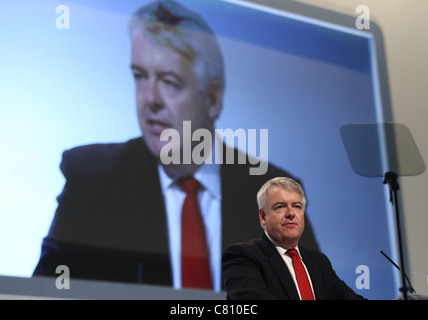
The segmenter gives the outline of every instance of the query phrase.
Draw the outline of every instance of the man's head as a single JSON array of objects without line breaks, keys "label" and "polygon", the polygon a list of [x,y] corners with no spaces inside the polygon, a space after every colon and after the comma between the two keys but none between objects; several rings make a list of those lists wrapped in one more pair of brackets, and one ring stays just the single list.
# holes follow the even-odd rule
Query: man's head
[{"label": "man's head", "polygon": [[306,205],[306,198],[303,189],[299,183],[290,178],[279,177],[270,180],[262,186],[257,195],[257,200],[259,208],[259,218],[262,226],[272,239],[282,246],[287,249],[293,248],[297,245],[304,230],[304,213]]},{"label": "man's head", "polygon": [[159,156],[161,148],[168,142],[160,140],[160,134],[164,129],[171,128],[177,130],[181,135],[183,127],[183,121],[191,121],[192,131],[202,127],[214,132],[214,122],[221,112],[224,87],[224,72],[222,55],[215,36],[206,22],[196,13],[173,1],[167,0],[155,2],[140,8],[134,13],[129,22],[129,32],[132,42],[132,58],[131,67],[135,78],[137,107],[140,127],[147,145],[155,156]]}]

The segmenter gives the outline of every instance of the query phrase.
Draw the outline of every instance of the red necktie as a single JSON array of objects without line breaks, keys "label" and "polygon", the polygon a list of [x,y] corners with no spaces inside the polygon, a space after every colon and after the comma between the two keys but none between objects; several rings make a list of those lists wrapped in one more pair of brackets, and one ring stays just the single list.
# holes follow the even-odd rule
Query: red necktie
[{"label": "red necktie", "polygon": [[293,266],[295,271],[297,281],[302,301],[303,300],[314,300],[314,297],[310,283],[304,266],[300,259],[300,257],[296,249],[287,250],[286,254],[289,255],[292,259]]},{"label": "red necktie", "polygon": [[206,241],[205,230],[197,199],[197,194],[201,186],[199,182],[193,178],[189,178],[178,182],[186,193],[186,197],[183,204],[182,215],[181,255],[182,281],[182,287],[185,288],[212,289],[211,274],[210,275],[209,254]]}]

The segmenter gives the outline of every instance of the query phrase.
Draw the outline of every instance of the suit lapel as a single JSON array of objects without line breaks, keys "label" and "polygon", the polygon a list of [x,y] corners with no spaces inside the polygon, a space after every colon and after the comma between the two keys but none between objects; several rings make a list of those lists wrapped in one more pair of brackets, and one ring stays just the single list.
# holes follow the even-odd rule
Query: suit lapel
[{"label": "suit lapel", "polygon": [[281,285],[284,289],[290,300],[298,300],[300,299],[295,285],[290,273],[285,263],[275,247],[269,240],[264,232],[260,239],[260,245],[262,250],[266,256],[268,261],[277,275],[280,281],[279,281]]},{"label": "suit lapel", "polygon": [[[243,164],[238,164],[238,155],[239,151],[225,147],[223,154],[224,158],[221,167],[221,182],[222,204],[221,210],[222,218],[222,247],[223,249],[235,243],[250,239],[259,237],[261,228],[258,218],[258,208],[256,198],[257,193],[259,189],[264,182],[265,176],[253,176],[249,175],[249,170],[250,166],[247,161]],[[227,165],[225,157],[227,150],[234,152],[234,163]]]},{"label": "suit lapel", "polygon": [[117,184],[115,190],[119,192],[118,201],[126,206],[126,210],[122,209],[123,220],[127,220],[126,229],[127,240],[134,251],[138,252],[143,265],[141,281],[145,283],[151,283],[172,285],[172,279],[170,266],[168,238],[165,207],[159,179],[156,160],[152,155],[141,138],[131,141],[129,147],[117,161],[114,165]]},{"label": "suit lapel", "polygon": [[[156,159],[151,154],[144,143],[142,139],[138,139],[135,143],[129,150],[129,154],[124,154],[123,159],[127,163],[119,163],[123,160],[119,158],[117,167],[124,169],[120,174],[124,177],[128,177],[123,182],[127,185],[122,188],[127,193],[122,195],[129,201],[128,205],[134,213],[133,220],[139,230],[138,235],[139,251],[167,254],[169,252],[167,235],[166,218],[166,213],[158,175]],[[116,181],[121,181],[121,178]]]}]

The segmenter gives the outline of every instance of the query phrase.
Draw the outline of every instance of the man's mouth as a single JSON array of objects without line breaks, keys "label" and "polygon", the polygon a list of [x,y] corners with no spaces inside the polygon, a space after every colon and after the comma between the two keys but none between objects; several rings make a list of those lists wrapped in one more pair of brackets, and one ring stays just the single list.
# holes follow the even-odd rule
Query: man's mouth
[{"label": "man's mouth", "polygon": [[160,135],[162,132],[164,130],[171,127],[171,125],[165,122],[158,120],[152,119],[148,119],[147,121],[148,127],[147,125],[149,132],[156,135]]},{"label": "man's mouth", "polygon": [[289,228],[293,228],[297,226],[297,224],[293,222],[286,222],[288,223],[284,223],[283,226]]}]

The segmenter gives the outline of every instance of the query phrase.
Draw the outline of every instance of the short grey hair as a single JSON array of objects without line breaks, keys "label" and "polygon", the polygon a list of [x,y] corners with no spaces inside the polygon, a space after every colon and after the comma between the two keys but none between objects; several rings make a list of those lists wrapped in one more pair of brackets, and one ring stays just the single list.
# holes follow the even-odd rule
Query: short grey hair
[{"label": "short grey hair", "polygon": [[128,25],[128,32],[131,38],[137,30],[142,31],[144,35],[156,43],[160,45],[169,47],[184,57],[191,60],[194,64],[194,71],[199,81],[199,90],[206,91],[214,80],[223,90],[225,86],[223,56],[217,38],[212,30],[205,20],[197,13],[172,0],[159,0],[138,8],[132,15]]},{"label": "short grey hair", "polygon": [[291,178],[285,177],[277,177],[268,181],[262,186],[257,194],[257,201],[259,209],[263,209],[266,210],[266,200],[269,189],[274,188],[284,188],[290,191],[296,192],[300,195],[302,202],[303,209],[305,209],[307,203],[304,190],[300,183],[295,180]]}]

